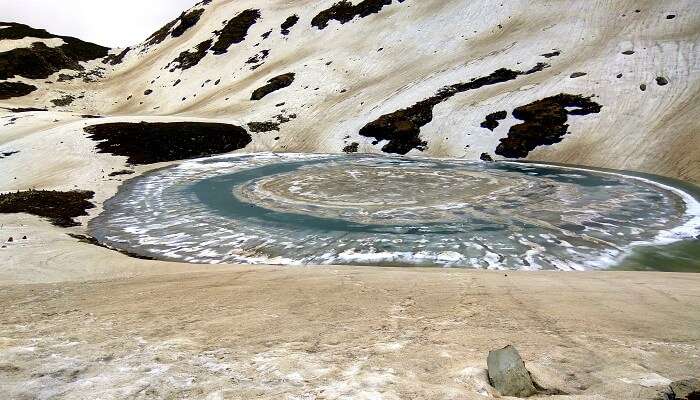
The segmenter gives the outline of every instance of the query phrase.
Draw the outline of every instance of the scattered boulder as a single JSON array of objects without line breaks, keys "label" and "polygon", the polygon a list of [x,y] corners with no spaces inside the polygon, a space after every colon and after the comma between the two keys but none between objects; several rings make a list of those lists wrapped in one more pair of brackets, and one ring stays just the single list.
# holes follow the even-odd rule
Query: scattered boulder
[{"label": "scattered boulder", "polygon": [[667,79],[668,78],[662,77],[657,77],[656,80],[657,85],[662,86],[664,86],[668,84],[669,83]]},{"label": "scattered boulder", "polygon": [[494,159],[487,153],[482,153],[480,156],[480,160],[482,161],[489,162],[494,162]]},{"label": "scattered boulder", "polygon": [[13,237],[9,237],[7,241],[7,243],[12,243],[14,241]]},{"label": "scattered boulder", "polygon": [[700,379],[696,378],[691,378],[672,382],[666,392],[662,394],[662,400],[700,400]]},{"label": "scattered boulder", "polygon": [[575,72],[570,75],[570,78],[574,79],[580,77],[587,75],[587,73],[583,72]]},{"label": "scattered boulder", "polygon": [[260,133],[275,131],[280,131],[279,124],[271,121],[266,122],[251,122],[247,124],[247,125],[251,132]]},{"label": "scattered boulder", "polygon": [[343,152],[348,153],[346,154],[357,153],[359,149],[359,143],[355,142],[352,143],[348,145],[343,148]]},{"label": "scattered boulder", "polygon": [[70,105],[76,99],[72,96],[68,95],[65,95],[60,98],[51,100],[51,103],[58,107],[64,107]]},{"label": "scattered boulder", "polygon": [[503,396],[529,397],[537,393],[536,389],[529,372],[525,367],[524,363],[519,353],[512,345],[509,345],[499,350],[490,351],[487,359],[488,369],[488,374],[491,385]]}]

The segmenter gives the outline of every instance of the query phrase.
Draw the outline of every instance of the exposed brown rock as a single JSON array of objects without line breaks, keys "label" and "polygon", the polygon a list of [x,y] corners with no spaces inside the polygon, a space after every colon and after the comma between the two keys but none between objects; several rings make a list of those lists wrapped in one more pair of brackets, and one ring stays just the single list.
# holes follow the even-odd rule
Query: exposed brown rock
[{"label": "exposed brown rock", "polygon": [[289,86],[292,84],[295,78],[295,73],[288,73],[274,77],[267,81],[267,84],[257,89],[253,92],[251,96],[251,100],[259,100],[263,98],[269,94],[273,92]]},{"label": "exposed brown rock", "polygon": [[0,82],[0,100],[5,100],[16,97],[20,97],[25,96],[38,89],[36,86],[31,85],[20,82]]},{"label": "exposed brown rock", "polygon": [[[311,20],[311,25],[321,30],[328,26],[329,21],[334,20],[342,24],[349,22],[358,16],[361,18],[380,12],[384,6],[392,5],[392,0],[364,0],[355,5],[346,0],[343,0],[336,3],[328,9],[322,11]],[[401,3],[405,0],[396,0]]]},{"label": "exposed brown rock", "polygon": [[187,13],[183,13],[179,18],[179,24],[175,27],[171,33],[172,37],[178,37],[182,35],[199,21],[201,17],[204,12],[204,9],[196,9]]},{"label": "exposed brown rock", "polygon": [[[502,139],[495,152],[499,155],[510,158],[519,158],[526,157],[530,151],[541,145],[550,145],[561,142],[569,127],[566,123],[569,115],[584,115],[600,112],[602,106],[580,95],[560,94],[552,97],[545,98],[517,108],[513,110],[512,116],[525,122],[511,127],[506,138]],[[572,110],[566,109],[576,107]]]},{"label": "exposed brown rock", "polygon": [[290,29],[295,25],[296,25],[299,20],[299,17],[295,14],[286,19],[281,25],[281,34],[286,36],[290,33]]},{"label": "exposed brown rock", "polygon": [[484,121],[479,125],[483,128],[488,129],[492,131],[499,126],[499,121],[505,119],[507,116],[507,111],[497,111],[486,116]]},{"label": "exposed brown rock", "polygon": [[218,39],[212,47],[211,50],[217,55],[226,53],[231,45],[242,42],[246,38],[249,28],[256,23],[260,16],[260,10],[249,9],[242,12],[227,22],[227,23],[222,30],[214,32],[218,35]]},{"label": "exposed brown rock", "polygon": [[359,143],[355,142],[349,144],[343,148],[343,152],[350,154],[351,153],[357,153],[359,148]]},{"label": "exposed brown rock", "polygon": [[86,210],[94,208],[94,205],[88,200],[93,198],[95,192],[89,191],[75,191],[69,192],[34,190],[28,191],[0,194],[0,213],[26,213],[46,218],[50,220],[52,224],[63,227],[67,227],[81,225],[74,220],[76,217],[88,215]]},{"label": "exposed brown rock", "polygon": [[39,41],[28,48],[18,48],[0,53],[0,81],[18,76],[30,79],[44,79],[63,69],[82,71],[81,62],[87,61],[107,56],[109,49],[105,47],[79,40],[71,37],[54,35],[40,29],[35,29],[23,24],[0,22],[6,28],[0,29],[0,40],[7,39],[13,40],[31,37],[44,39],[59,38],[63,40],[64,44],[58,47],[49,47]]},{"label": "exposed brown rock", "polygon": [[128,53],[130,52],[131,48],[127,46],[121,53],[117,54],[111,54],[104,58],[102,61],[103,64],[116,65],[121,64]]},{"label": "exposed brown rock", "polygon": [[205,9],[196,9],[189,12],[184,12],[177,18],[171,21],[152,34],[143,44],[146,49],[150,47],[161,43],[170,35],[173,37],[178,37],[185,33],[190,28],[196,24],[199,20]]},{"label": "exposed brown rock", "polygon": [[55,106],[62,107],[70,105],[76,99],[72,96],[68,95],[65,95],[60,98],[51,100],[51,103],[55,105]]},{"label": "exposed brown rock", "polygon": [[[212,44],[212,40],[210,39],[200,43],[195,47],[194,51],[188,50],[182,52],[169,64],[170,68],[170,72],[173,72],[177,69],[185,70],[193,67],[199,63],[206,55]],[[179,83],[179,81],[175,84]]]},{"label": "exposed brown rock", "polygon": [[480,156],[480,160],[482,161],[489,162],[494,162],[493,158],[487,153],[482,153]]},{"label": "exposed brown rock", "polygon": [[272,122],[268,121],[269,122],[251,122],[247,124],[247,125],[251,132],[260,133],[275,131],[279,131],[279,123]]},{"label": "exposed brown rock", "polygon": [[454,84],[440,89],[436,95],[421,101],[411,106],[380,117],[364,126],[358,133],[362,136],[375,138],[375,144],[383,140],[389,140],[387,144],[382,147],[382,151],[389,153],[405,154],[414,149],[422,151],[426,149],[427,143],[420,138],[420,128],[433,120],[433,108],[444,101],[459,93],[516,79],[520,75],[531,74],[543,70],[548,64],[539,63],[528,71],[515,71],[508,69],[499,69],[487,76],[475,78],[468,82]]},{"label": "exposed brown rock", "polygon": [[84,129],[90,138],[98,142],[96,146],[99,152],[128,157],[128,163],[133,164],[145,164],[195,158],[226,153],[243,148],[251,142],[251,136],[242,128],[234,125],[218,123],[186,122],[156,123],[141,122],[137,123],[122,123],[101,124],[89,126]]}]

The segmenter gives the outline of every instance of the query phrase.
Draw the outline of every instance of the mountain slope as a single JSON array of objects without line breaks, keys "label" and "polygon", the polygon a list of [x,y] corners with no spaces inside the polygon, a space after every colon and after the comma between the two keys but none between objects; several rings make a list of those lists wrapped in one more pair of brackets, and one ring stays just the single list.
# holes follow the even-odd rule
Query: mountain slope
[{"label": "mountain slope", "polygon": [[167,116],[185,119],[196,117],[246,126],[254,138],[245,151],[345,152],[385,152],[414,155],[499,159],[521,157],[530,159],[655,173],[696,182],[700,181],[700,143],[697,118],[700,64],[695,50],[700,38],[700,11],[693,1],[574,1],[516,2],[416,0],[312,1],[202,1],[132,49],[112,49],[108,57],[83,63],[85,72],[59,71],[46,79],[10,78],[39,88],[29,95],[2,100],[1,106],[47,108],[70,113],[110,116]]}]

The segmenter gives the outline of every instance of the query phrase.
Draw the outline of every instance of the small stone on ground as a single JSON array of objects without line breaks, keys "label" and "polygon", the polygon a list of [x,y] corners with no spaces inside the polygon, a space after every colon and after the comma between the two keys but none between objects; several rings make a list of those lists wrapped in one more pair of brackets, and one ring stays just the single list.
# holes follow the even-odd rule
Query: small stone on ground
[{"label": "small stone on ground", "polygon": [[502,395],[507,396],[528,397],[537,393],[529,372],[525,367],[524,363],[517,350],[511,344],[500,350],[490,351],[487,359],[489,380],[494,388]]}]

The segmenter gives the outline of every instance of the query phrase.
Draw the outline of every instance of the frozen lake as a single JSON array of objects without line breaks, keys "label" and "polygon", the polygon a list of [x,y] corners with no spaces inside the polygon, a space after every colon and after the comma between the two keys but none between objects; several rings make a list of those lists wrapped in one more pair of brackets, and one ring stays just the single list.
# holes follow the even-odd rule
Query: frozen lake
[{"label": "frozen lake", "polygon": [[91,223],[92,235],[105,244],[146,256],[197,263],[330,264],[467,267],[520,270],[556,269],[563,270],[603,269],[618,266],[624,258],[645,245],[681,245],[681,252],[697,252],[700,227],[700,212],[694,196],[673,187],[644,178],[558,166],[512,163],[488,163],[448,159],[425,159],[362,155],[264,154],[230,155],[188,161],[135,179],[125,184],[117,195],[106,203],[105,212]]}]

